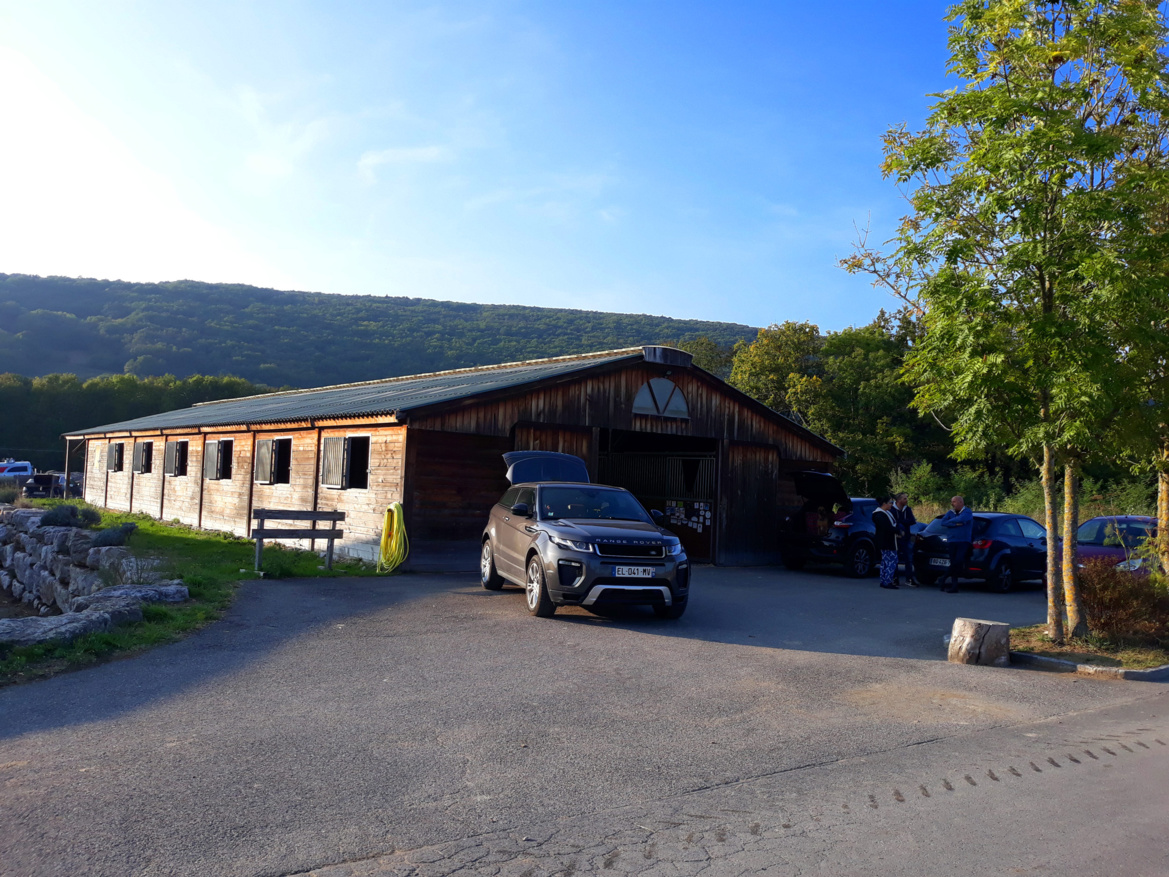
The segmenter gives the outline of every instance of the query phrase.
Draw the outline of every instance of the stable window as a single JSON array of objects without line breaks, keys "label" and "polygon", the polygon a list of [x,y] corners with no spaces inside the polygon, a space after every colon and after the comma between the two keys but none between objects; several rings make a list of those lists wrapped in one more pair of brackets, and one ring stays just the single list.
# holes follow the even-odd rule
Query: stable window
[{"label": "stable window", "polygon": [[107,456],[106,467],[108,471],[113,471],[118,472],[123,471],[124,465],[124,443],[118,442],[107,445]]},{"label": "stable window", "polygon": [[256,442],[254,473],[255,482],[263,484],[286,484],[291,482],[291,464],[292,438],[280,438],[278,439],[261,439]]},{"label": "stable window", "polygon": [[147,474],[152,472],[153,454],[153,441],[135,443],[133,451],[132,471],[137,474]]},{"label": "stable window", "polygon": [[180,477],[187,476],[189,444],[188,440],[166,441],[164,452],[164,471],[167,476]]},{"label": "stable window", "polygon": [[232,460],[234,444],[234,440],[227,439],[225,440],[213,440],[205,442],[203,468],[204,477],[208,480],[230,480],[232,475]]},{"label": "stable window", "polygon": [[689,419],[688,404],[682,392],[673,382],[663,378],[655,378],[642,385],[634,399],[633,413],[637,414],[682,419]]},{"label": "stable window", "polygon": [[326,487],[336,489],[365,489],[369,487],[370,436],[330,436],[322,439],[321,484]]}]

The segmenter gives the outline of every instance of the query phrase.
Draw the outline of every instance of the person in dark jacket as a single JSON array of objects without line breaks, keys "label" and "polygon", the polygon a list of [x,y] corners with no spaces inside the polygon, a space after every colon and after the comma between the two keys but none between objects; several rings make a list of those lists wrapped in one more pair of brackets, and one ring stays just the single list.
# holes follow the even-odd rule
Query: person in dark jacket
[{"label": "person in dark jacket", "polygon": [[907,492],[896,493],[894,504],[891,510],[897,525],[898,549],[900,560],[904,565],[906,584],[910,587],[918,587],[914,567],[913,548],[914,536],[911,528],[917,523],[913,510],[909,505]]},{"label": "person in dark jacket", "polygon": [[888,589],[897,589],[896,579],[897,565],[897,523],[891,510],[893,498],[884,498],[871,516],[875,529],[876,548],[880,553],[880,587]]},{"label": "person in dark jacket", "polygon": [[[947,573],[950,578],[950,585],[940,589],[947,593],[958,593],[958,578],[965,572],[965,567],[970,555],[972,545],[973,519],[972,511],[966,506],[962,496],[954,496],[951,501],[952,509],[942,518],[941,525],[949,530],[947,542],[949,557],[949,566]],[[945,574],[939,581],[939,585],[945,581]]]}]

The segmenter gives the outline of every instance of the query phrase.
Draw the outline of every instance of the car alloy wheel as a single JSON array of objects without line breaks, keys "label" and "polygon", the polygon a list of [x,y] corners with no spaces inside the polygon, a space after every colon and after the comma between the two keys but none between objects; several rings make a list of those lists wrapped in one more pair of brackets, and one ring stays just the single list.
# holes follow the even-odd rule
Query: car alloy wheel
[{"label": "car alloy wheel", "polygon": [[555,607],[548,594],[546,587],[542,561],[538,555],[533,555],[529,561],[527,579],[525,589],[526,601],[530,614],[540,617],[551,617],[555,611]]},{"label": "car alloy wheel", "polygon": [[999,563],[995,571],[992,581],[992,585],[997,592],[1004,593],[1010,592],[1013,587],[1013,577],[1010,560],[1004,557]]},{"label": "car alloy wheel", "polygon": [[483,544],[481,556],[481,582],[483,587],[488,590],[500,590],[504,583],[495,568],[493,553],[490,541],[486,540]]},{"label": "car alloy wheel", "polygon": [[873,558],[871,550],[867,544],[862,543],[853,547],[850,553],[850,571],[852,576],[859,578],[864,578],[871,574],[873,566]]}]

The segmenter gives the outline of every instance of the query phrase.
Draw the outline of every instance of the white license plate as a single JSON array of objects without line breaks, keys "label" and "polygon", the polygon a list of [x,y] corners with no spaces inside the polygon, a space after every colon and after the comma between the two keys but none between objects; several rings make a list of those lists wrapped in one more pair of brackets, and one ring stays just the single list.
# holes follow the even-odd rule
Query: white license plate
[{"label": "white license plate", "polygon": [[944,558],[930,558],[929,563],[930,566],[943,567],[947,567],[950,565],[948,559]]},{"label": "white license plate", "polygon": [[653,578],[655,575],[655,568],[651,567],[625,566],[614,566],[614,577],[621,577]]}]

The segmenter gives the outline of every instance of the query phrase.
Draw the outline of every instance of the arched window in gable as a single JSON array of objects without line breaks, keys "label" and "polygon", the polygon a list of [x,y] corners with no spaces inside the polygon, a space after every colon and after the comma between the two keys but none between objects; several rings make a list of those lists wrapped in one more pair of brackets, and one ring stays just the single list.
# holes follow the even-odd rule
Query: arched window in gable
[{"label": "arched window in gable", "polygon": [[636,414],[683,419],[689,419],[688,407],[683,392],[673,382],[664,378],[655,378],[642,385],[634,400],[632,413]]}]

